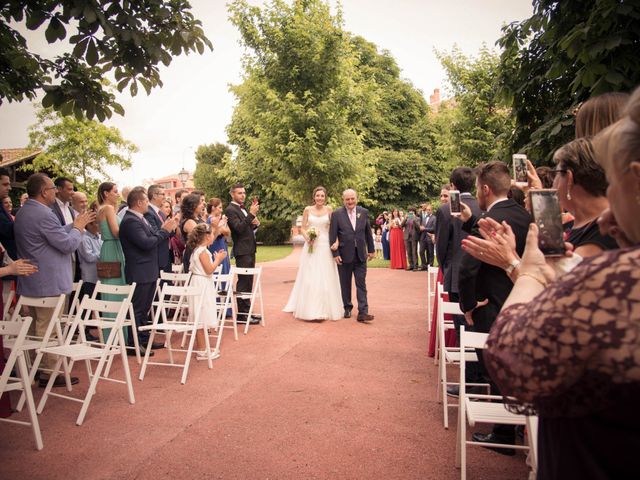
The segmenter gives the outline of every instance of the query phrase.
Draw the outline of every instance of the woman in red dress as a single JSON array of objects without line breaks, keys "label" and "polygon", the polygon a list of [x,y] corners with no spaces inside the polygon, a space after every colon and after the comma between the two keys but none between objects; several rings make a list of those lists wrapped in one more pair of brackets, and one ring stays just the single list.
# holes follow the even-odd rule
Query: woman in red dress
[{"label": "woman in red dress", "polygon": [[391,261],[390,268],[395,269],[406,269],[407,265],[406,249],[405,248],[403,231],[400,225],[402,221],[397,209],[394,209],[391,214],[391,218],[389,222],[390,232],[390,238],[389,236]]}]

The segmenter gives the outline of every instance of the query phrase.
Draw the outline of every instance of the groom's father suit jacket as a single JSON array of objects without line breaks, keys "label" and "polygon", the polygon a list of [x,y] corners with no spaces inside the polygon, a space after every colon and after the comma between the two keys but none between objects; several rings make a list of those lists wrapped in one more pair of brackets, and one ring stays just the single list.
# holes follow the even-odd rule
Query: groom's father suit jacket
[{"label": "groom's father suit jacket", "polygon": [[356,250],[359,260],[366,263],[367,253],[375,253],[374,242],[368,215],[368,210],[360,206],[356,206],[356,227],[354,231],[345,206],[340,208],[332,214],[330,230],[330,244],[334,244],[337,238],[339,241],[339,246],[338,250],[332,252],[334,257],[340,256],[343,263],[351,263],[355,261]]}]

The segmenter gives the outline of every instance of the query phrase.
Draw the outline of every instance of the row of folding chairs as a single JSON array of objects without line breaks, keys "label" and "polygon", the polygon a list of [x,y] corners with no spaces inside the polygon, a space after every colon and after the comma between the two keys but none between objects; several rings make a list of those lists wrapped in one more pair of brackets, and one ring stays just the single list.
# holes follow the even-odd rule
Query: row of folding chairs
[{"label": "row of folding chairs", "polygon": [[[466,446],[472,445],[504,447],[504,445],[480,443],[467,439],[466,425],[474,426],[478,424],[506,424],[527,426],[529,446],[523,445],[512,445],[513,449],[529,450],[529,464],[535,474],[537,462],[537,417],[517,414],[513,413],[506,408],[503,397],[489,394],[491,388],[485,383],[467,383],[465,375],[468,362],[478,362],[477,351],[485,348],[486,341],[488,334],[465,331],[464,327],[460,327],[460,339],[459,346],[446,346],[446,332],[455,328],[452,320],[447,320],[449,316],[463,314],[458,304],[443,300],[446,295],[441,284],[436,282],[432,292],[431,278],[428,282],[429,303],[436,309],[436,342],[435,363],[438,367],[436,394],[438,402],[443,405],[443,418],[444,428],[448,430],[449,410],[458,408],[456,450],[456,466],[461,469],[461,478],[466,479]],[[447,387],[457,386],[459,390],[458,403],[454,404],[447,398]],[[448,369],[451,365],[459,367],[459,381],[448,378]],[[481,387],[487,390],[486,394],[467,393],[467,387]]]}]

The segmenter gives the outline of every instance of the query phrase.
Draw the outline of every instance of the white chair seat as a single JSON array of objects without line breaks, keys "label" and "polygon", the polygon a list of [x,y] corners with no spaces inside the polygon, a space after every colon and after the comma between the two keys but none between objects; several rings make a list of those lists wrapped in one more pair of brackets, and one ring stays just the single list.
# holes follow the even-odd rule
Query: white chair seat
[{"label": "white chair seat", "polygon": [[[157,326],[149,325],[139,327],[139,330],[143,331],[148,330],[164,331],[181,332],[185,332],[192,331],[193,327],[191,323],[183,323],[185,322],[178,323],[174,323],[168,322],[159,324]],[[166,303],[164,306],[167,307]]]},{"label": "white chair seat", "polygon": [[[41,349],[41,352],[63,356],[70,359],[75,362],[78,361],[99,358],[103,355],[104,348],[100,347],[96,347],[89,344],[73,344],[69,345],[65,345],[45,348]],[[115,355],[120,353],[119,348],[114,347],[105,355]]]},{"label": "white chair seat", "polygon": [[[502,424],[519,425],[525,425],[526,421],[526,417],[522,415],[511,413],[502,402],[502,398],[491,395],[479,395],[467,394],[465,401],[467,417],[469,425],[473,426],[477,423]],[[484,400],[497,399],[500,398],[499,402],[491,403],[483,401],[472,401],[475,400]]]},{"label": "white chair seat", "polygon": [[[450,351],[444,350],[444,356],[447,363],[459,363],[461,359],[461,352],[457,351]],[[477,353],[468,351],[464,354],[466,362],[474,362],[478,361]]]}]

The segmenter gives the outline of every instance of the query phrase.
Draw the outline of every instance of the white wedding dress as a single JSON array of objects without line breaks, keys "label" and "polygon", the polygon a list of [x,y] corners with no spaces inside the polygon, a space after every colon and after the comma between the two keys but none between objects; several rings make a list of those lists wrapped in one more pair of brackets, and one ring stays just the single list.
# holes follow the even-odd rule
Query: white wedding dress
[{"label": "white wedding dress", "polygon": [[308,213],[308,226],[316,228],[317,236],[313,245],[313,253],[308,253],[308,242],[303,246],[296,280],[288,302],[284,309],[285,312],[293,312],[295,318],[306,320],[337,320],[343,317],[343,307],[337,266],[330,250],[329,237],[330,220],[328,213],[320,216]]}]

